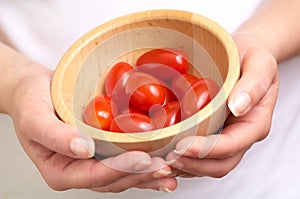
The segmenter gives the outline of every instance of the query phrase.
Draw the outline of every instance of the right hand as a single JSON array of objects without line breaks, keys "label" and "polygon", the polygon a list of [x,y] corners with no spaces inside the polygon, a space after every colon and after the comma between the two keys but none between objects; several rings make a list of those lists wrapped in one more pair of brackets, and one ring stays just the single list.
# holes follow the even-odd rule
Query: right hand
[{"label": "right hand", "polygon": [[188,177],[201,176],[207,176],[219,178],[225,176],[237,166],[250,147],[268,136],[272,121],[272,117],[277,97],[279,82],[277,63],[275,58],[267,46],[254,35],[246,32],[236,32],[233,36],[235,42],[238,48],[241,60],[241,77],[230,94],[228,101],[228,105],[232,113],[226,121],[221,133],[207,136],[197,136],[184,138],[178,142],[174,151],[169,153],[166,159],[176,170],[177,175]]}]

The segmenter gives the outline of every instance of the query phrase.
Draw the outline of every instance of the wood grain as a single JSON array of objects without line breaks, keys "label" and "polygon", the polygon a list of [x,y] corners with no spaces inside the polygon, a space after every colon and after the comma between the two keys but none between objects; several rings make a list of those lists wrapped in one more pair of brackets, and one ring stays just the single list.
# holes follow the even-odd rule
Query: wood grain
[{"label": "wood grain", "polygon": [[[89,32],[73,44],[63,56],[58,64],[52,80],[51,90],[53,103],[58,115],[64,122],[76,126],[79,130],[89,134],[96,140],[96,152],[102,156],[108,156],[115,155],[127,150],[142,150],[155,155],[163,156],[175,146],[176,142],[186,136],[201,135],[208,135],[214,133],[221,127],[228,115],[226,101],[231,90],[238,79],[240,70],[238,53],[235,45],[229,34],[215,22],[203,16],[188,12],[176,10],[151,10],[124,16],[113,20],[99,26]],[[158,48],[165,47],[179,48],[186,51],[193,66],[192,73],[214,79],[222,88],[216,97],[203,109],[193,116],[175,125],[155,131],[131,134],[124,134],[108,132],[93,128],[84,124],[81,120],[81,114],[88,102],[97,94],[103,91],[103,82],[109,69],[114,62],[121,60],[125,60],[134,64],[137,56],[141,53],[152,48]]]}]

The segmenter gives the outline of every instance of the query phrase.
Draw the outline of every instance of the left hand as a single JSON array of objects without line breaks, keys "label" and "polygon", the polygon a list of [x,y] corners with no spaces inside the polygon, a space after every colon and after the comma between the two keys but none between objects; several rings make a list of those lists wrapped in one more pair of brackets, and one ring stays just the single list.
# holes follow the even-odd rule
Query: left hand
[{"label": "left hand", "polygon": [[26,70],[24,77],[19,79],[16,78],[12,80],[18,82],[12,98],[9,105],[10,114],[13,120],[17,135],[24,150],[36,166],[42,176],[49,187],[56,191],[60,191],[77,188],[78,189],[89,189],[100,192],[121,192],[134,187],[138,188],[158,190],[169,192],[175,190],[177,183],[176,179],[170,175],[170,168],[162,158],[154,157],[150,157],[147,153],[136,151],[127,152],[114,157],[107,158],[100,161],[93,158],[95,149],[94,142],[89,135],[84,135],[84,132],[79,133],[76,128],[63,122],[56,116],[50,94],[50,85],[53,72],[38,64],[34,63],[25,69],[20,66],[19,71]]},{"label": "left hand", "polygon": [[263,139],[268,135],[271,124],[273,111],[277,97],[279,80],[276,60],[268,48],[257,38],[253,34],[241,33],[233,36],[239,51],[241,60],[241,77],[229,97],[228,101],[228,105],[232,113],[227,119],[223,130],[221,134],[217,135],[189,137],[183,139],[177,143],[176,149],[168,154],[166,159],[174,169],[177,175],[184,177],[202,176],[223,177],[236,167],[247,150],[255,143]]}]

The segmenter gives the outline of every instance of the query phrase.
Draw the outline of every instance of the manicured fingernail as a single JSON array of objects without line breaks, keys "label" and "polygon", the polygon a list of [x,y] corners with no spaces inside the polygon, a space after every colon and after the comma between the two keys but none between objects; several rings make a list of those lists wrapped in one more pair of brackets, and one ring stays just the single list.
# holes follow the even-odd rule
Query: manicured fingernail
[{"label": "manicured fingernail", "polygon": [[232,99],[228,104],[228,106],[230,110],[233,114],[233,115],[237,117],[245,113],[249,108],[251,102],[251,98],[249,94],[245,92],[241,92]]},{"label": "manicured fingernail", "polygon": [[176,162],[176,159],[172,159],[168,161],[166,161],[166,163],[167,165],[171,165]]},{"label": "manicured fingernail", "polygon": [[162,191],[167,193],[171,193],[175,192],[175,190],[171,190],[168,188],[163,187],[158,189],[160,190],[158,191]]},{"label": "manicured fingernail", "polygon": [[139,172],[137,171],[141,171],[153,163],[149,160],[141,160],[141,161],[137,163],[134,167],[134,171]]},{"label": "manicured fingernail", "polygon": [[79,157],[84,158],[92,157],[94,155],[95,151],[95,144],[93,140],[94,139],[83,139],[79,137],[76,137],[71,141],[70,146],[72,152]]},{"label": "manicured fingernail", "polygon": [[186,173],[183,173],[177,177],[181,177],[184,178],[188,176],[188,174]]},{"label": "manicured fingernail", "polygon": [[160,170],[159,170],[155,172],[154,172],[152,176],[155,178],[160,178],[168,176],[173,173],[171,172],[173,171],[167,171],[162,169]]},{"label": "manicured fingernail", "polygon": [[166,161],[166,164],[170,165],[175,168],[179,169],[183,169],[184,167],[183,163],[180,162],[176,159],[172,159],[168,161]]},{"label": "manicured fingernail", "polygon": [[179,155],[183,155],[186,151],[186,149],[176,150],[177,149],[173,150],[173,152]]}]

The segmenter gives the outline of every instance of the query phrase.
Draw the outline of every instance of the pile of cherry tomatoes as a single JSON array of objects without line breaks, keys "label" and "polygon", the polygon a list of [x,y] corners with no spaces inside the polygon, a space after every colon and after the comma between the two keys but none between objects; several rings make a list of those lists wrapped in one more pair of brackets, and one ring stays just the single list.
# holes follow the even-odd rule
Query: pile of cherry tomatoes
[{"label": "pile of cherry tomatoes", "polygon": [[191,116],[206,106],[219,91],[219,87],[216,82],[208,78],[200,78],[188,72],[190,65],[187,55],[184,51],[177,49],[160,48],[150,50],[138,57],[134,66],[126,62],[117,62],[110,70],[105,81],[105,93],[97,96],[89,102],[83,113],[83,121],[87,124],[100,129],[113,132],[124,132],[129,133],[149,131],[162,128],[173,125]]}]

